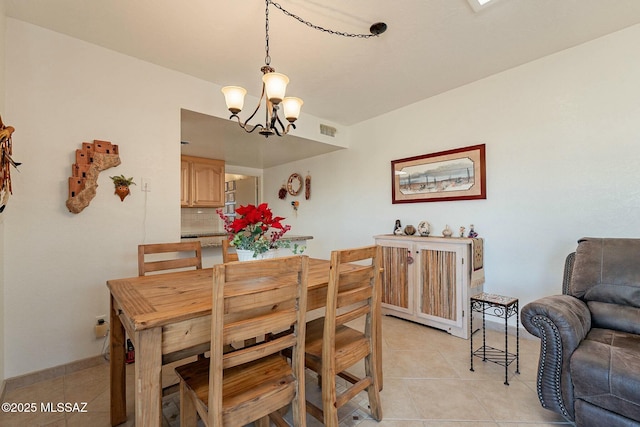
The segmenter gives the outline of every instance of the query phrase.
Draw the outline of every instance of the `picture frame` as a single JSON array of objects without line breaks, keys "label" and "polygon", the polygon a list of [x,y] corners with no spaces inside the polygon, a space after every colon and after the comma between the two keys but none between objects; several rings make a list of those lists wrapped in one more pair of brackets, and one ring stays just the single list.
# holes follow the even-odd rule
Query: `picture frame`
[{"label": "picture frame", "polygon": [[470,146],[395,160],[391,161],[392,187],[392,203],[410,203],[486,199],[486,148],[484,144]]}]

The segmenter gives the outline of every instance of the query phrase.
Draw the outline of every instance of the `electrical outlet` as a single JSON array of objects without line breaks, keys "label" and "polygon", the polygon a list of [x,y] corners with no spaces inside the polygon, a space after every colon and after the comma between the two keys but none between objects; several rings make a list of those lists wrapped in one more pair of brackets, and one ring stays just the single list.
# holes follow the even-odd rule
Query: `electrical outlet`
[{"label": "electrical outlet", "polygon": [[96,339],[106,337],[108,333],[109,329],[108,328],[108,324],[106,321],[106,315],[98,315],[100,316],[96,316],[96,322],[94,327],[95,331],[95,337]]}]

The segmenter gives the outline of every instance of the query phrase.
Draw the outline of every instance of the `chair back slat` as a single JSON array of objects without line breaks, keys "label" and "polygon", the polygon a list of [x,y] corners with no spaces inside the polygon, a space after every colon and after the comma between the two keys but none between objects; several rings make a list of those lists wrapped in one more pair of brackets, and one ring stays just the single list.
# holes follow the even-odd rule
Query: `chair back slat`
[{"label": "chair back slat", "polygon": [[[257,308],[266,307],[271,309],[276,302],[280,304],[289,301],[296,301],[294,290],[298,285],[296,280],[292,280],[288,277],[286,282],[273,280],[269,281],[254,282],[247,288],[245,293],[226,298],[224,307],[226,315],[231,315],[239,313],[245,313],[248,318],[255,315],[249,311]],[[254,290],[255,285],[261,286],[261,292],[257,295]]]},{"label": "chair back slat", "polygon": [[296,322],[297,314],[295,309],[292,309],[284,311],[280,311],[256,317],[246,320],[238,320],[226,325],[224,329],[224,344],[230,344],[234,342],[241,341],[254,338],[274,332],[280,332],[291,327]]},{"label": "chair back slat", "polygon": [[277,338],[267,343],[263,343],[241,349],[224,355],[223,358],[223,368],[226,369],[243,364],[276,352],[279,352],[295,345],[295,336],[288,334],[288,335]]},{"label": "chair back slat", "polygon": [[361,305],[356,308],[336,316],[336,327],[347,323],[357,319],[368,314],[371,310],[369,305]]},{"label": "chair back slat", "polygon": [[[202,269],[202,251],[200,241],[190,241],[188,242],[160,243],[156,244],[146,244],[138,245],[138,268],[139,276],[143,276],[147,273],[168,270],[185,269],[189,268]],[[158,255],[159,259],[147,260],[146,255]],[[172,254],[170,258],[163,255]]]},{"label": "chair back slat", "polygon": [[353,289],[349,289],[339,293],[337,301],[337,308],[341,308],[344,307],[361,302],[364,303],[370,298],[372,297],[373,291],[371,286],[366,286]]},{"label": "chair back slat", "polygon": [[[291,257],[286,257],[256,261],[244,262],[241,264],[231,264],[226,267],[234,266],[225,270],[225,280],[229,282],[252,279],[258,279],[256,283],[267,283],[275,277],[280,281],[287,275],[291,276],[291,281],[299,281],[294,273],[297,273],[295,266],[300,262],[297,256]],[[241,265],[240,269],[237,265]]]},{"label": "chair back slat", "polygon": [[351,249],[340,250],[340,263],[350,263],[363,260],[376,258],[376,254],[378,250],[377,246],[373,245],[367,247]]},{"label": "chair back slat", "polygon": [[347,289],[355,284],[360,284],[367,283],[367,281],[371,280],[375,273],[372,264],[367,266],[363,266],[353,270],[349,270],[343,269],[343,271],[340,271],[340,275],[339,280],[341,289]]},{"label": "chair back slat", "polygon": [[199,265],[200,261],[197,257],[192,257],[190,258],[182,258],[170,260],[154,261],[146,262],[144,266],[144,273],[159,271],[170,270],[192,267]]}]

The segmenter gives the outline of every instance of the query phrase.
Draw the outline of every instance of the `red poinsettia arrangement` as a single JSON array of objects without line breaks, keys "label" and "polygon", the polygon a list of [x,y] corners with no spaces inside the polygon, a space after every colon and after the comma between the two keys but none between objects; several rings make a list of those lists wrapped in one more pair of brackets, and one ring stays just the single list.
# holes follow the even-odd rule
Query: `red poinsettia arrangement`
[{"label": "red poinsettia arrangement", "polygon": [[236,209],[237,218],[233,219],[223,214],[222,210],[217,211],[219,216],[223,219],[225,231],[228,233],[228,238],[237,249],[254,250],[254,256],[279,247],[281,238],[291,227],[282,223],[285,217],[274,216],[267,203],[263,203],[257,206],[250,204],[245,206],[241,206]]}]

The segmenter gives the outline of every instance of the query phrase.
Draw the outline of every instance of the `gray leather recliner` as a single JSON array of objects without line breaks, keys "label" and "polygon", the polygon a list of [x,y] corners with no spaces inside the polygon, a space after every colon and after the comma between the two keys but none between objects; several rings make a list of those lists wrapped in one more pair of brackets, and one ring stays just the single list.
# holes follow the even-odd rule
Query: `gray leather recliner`
[{"label": "gray leather recliner", "polygon": [[576,252],[567,258],[563,294],[545,297],[528,304],[521,309],[521,322],[528,331],[541,339],[541,346],[537,382],[538,396],[543,407],[558,413],[580,426],[640,426],[640,239],[604,238],[584,238],[579,240]]}]

